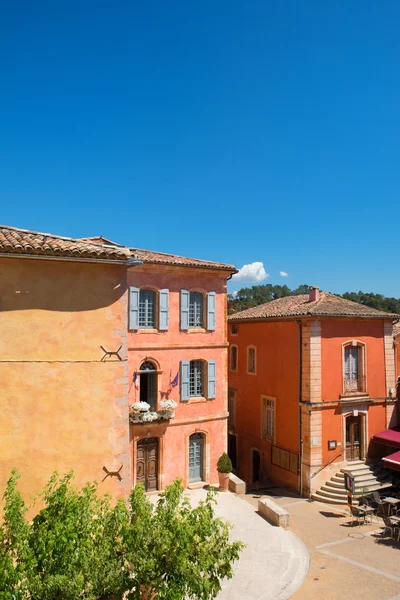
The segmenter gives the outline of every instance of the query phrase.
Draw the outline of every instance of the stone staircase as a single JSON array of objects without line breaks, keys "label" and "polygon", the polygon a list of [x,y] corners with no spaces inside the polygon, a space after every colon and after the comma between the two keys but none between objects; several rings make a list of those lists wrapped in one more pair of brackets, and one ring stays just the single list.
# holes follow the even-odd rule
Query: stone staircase
[{"label": "stone staircase", "polygon": [[355,496],[361,496],[363,492],[366,494],[386,488],[391,487],[392,483],[392,477],[382,467],[379,463],[375,464],[367,464],[363,461],[351,461],[337,473],[324,485],[322,485],[321,489],[311,495],[311,499],[331,504],[347,504],[347,490],[345,489],[344,478],[344,473],[351,473],[355,478],[356,493]]}]

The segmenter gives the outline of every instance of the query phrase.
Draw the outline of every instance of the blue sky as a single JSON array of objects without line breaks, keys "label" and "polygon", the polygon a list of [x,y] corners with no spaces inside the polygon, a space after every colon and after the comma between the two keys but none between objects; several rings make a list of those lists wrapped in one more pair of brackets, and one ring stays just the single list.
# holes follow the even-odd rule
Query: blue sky
[{"label": "blue sky", "polygon": [[[262,261],[270,283],[314,284],[335,292],[360,289],[400,297],[399,256],[400,35],[400,3],[396,1],[281,1],[180,2],[42,1],[0,2],[0,221],[4,224],[76,237],[100,234],[125,244],[243,265]],[[236,282],[232,290],[248,283]]]}]

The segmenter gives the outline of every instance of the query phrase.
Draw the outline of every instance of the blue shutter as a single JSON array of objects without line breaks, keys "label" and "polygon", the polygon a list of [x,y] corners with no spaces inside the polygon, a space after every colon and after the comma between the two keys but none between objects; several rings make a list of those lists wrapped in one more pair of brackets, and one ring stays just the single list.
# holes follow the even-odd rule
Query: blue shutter
[{"label": "blue shutter", "polygon": [[207,329],[213,332],[216,328],[216,292],[209,292],[207,296]]},{"label": "blue shutter", "polygon": [[139,326],[138,324],[139,322],[139,294],[140,292],[138,288],[131,286],[129,288],[129,330],[137,330]]},{"label": "blue shutter", "polygon": [[169,289],[161,289],[159,293],[159,330],[168,330],[169,316]]},{"label": "blue shutter", "polygon": [[180,379],[181,397],[181,401],[188,401],[190,396],[189,390],[190,370],[190,361],[180,361]]},{"label": "blue shutter", "polygon": [[208,393],[207,395],[208,399],[212,399],[216,398],[216,361],[215,359],[213,360],[209,360],[208,363]]},{"label": "blue shutter", "polygon": [[189,309],[190,295],[189,291],[182,289],[180,295],[180,326],[181,330],[189,330]]}]

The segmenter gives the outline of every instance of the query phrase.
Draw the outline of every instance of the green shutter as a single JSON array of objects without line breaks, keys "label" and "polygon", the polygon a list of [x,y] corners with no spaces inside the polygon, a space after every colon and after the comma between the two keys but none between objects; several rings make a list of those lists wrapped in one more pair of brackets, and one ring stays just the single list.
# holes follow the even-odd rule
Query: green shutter
[{"label": "green shutter", "polygon": [[139,322],[139,288],[131,286],[129,288],[129,330],[137,330],[139,326],[138,324]]},{"label": "green shutter", "polygon": [[181,397],[181,401],[188,401],[190,396],[189,390],[190,370],[190,361],[180,361],[180,381]]},{"label": "green shutter", "polygon": [[169,316],[169,289],[161,289],[159,293],[159,330],[168,330]]},{"label": "green shutter", "polygon": [[189,309],[190,295],[189,291],[182,289],[180,295],[180,326],[181,330],[189,330]]},{"label": "green shutter", "polygon": [[216,398],[216,361],[215,359],[213,360],[209,360],[208,363],[208,392],[207,397],[208,399],[212,399]]},{"label": "green shutter", "polygon": [[209,292],[207,296],[207,329],[213,332],[216,328],[216,292]]}]

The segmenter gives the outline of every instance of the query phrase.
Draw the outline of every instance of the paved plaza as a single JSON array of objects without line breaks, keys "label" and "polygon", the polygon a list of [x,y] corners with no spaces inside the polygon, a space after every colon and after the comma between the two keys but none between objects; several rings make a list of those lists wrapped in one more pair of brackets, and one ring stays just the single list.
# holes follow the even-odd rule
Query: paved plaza
[{"label": "paved plaza", "polygon": [[[246,548],[242,552],[239,560],[234,564],[234,577],[224,582],[222,590],[218,596],[218,600],[285,600],[291,597],[302,584],[307,574],[309,565],[308,551],[299,538],[291,532],[271,525],[258,514],[253,506],[242,498],[230,493],[218,493],[217,515],[232,523],[234,527],[231,533],[232,540],[241,540],[246,544]],[[206,490],[200,489],[188,492],[191,502],[195,504],[206,495]]]},{"label": "paved plaza", "polygon": [[[306,544],[310,557],[310,568],[304,583],[297,592],[293,593],[292,600],[342,600],[347,597],[356,600],[400,600],[400,544],[383,535],[382,522],[375,519],[371,525],[353,526],[347,509],[323,503],[313,502],[294,496],[284,490],[274,489],[267,495],[288,511],[291,519],[291,531],[299,537]],[[255,509],[260,495],[250,493],[242,497]]]}]

